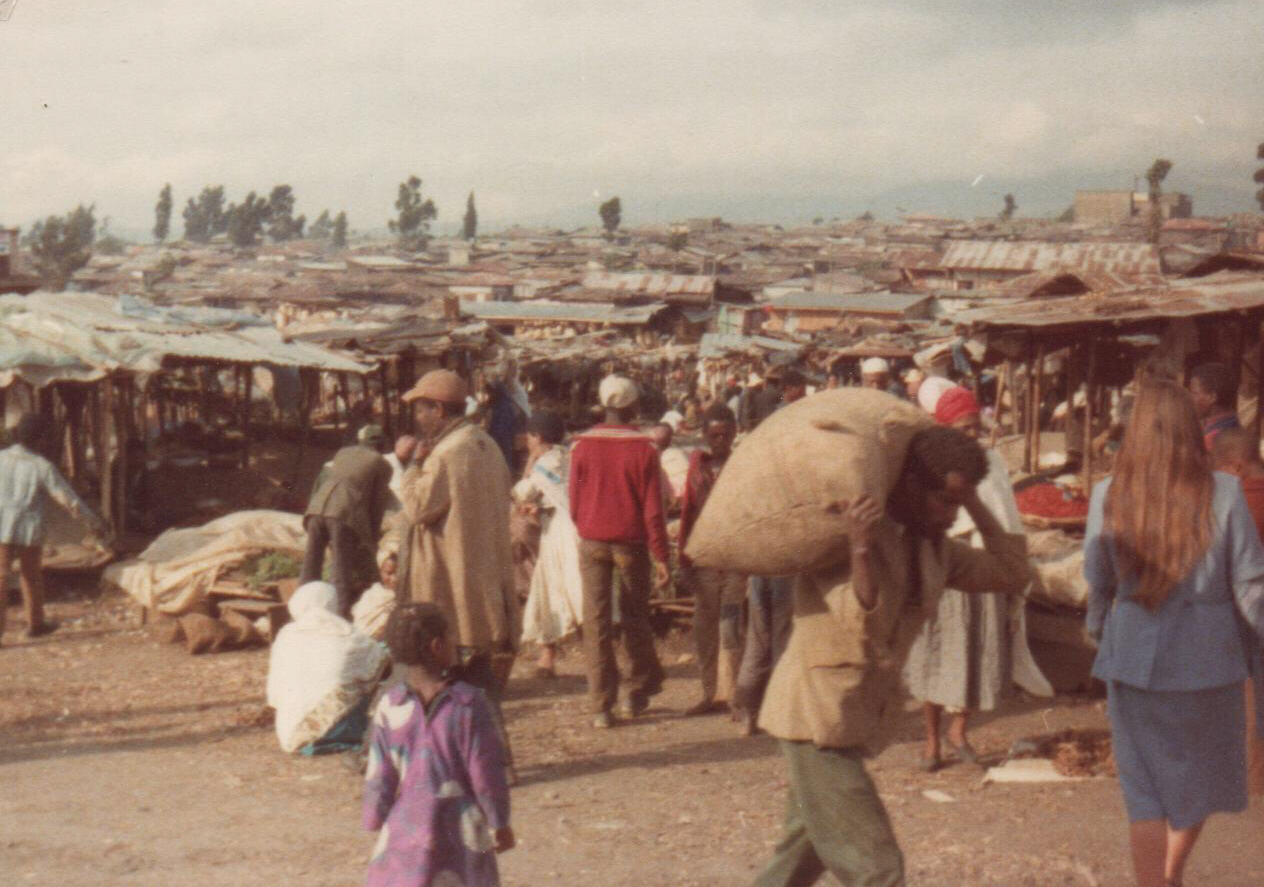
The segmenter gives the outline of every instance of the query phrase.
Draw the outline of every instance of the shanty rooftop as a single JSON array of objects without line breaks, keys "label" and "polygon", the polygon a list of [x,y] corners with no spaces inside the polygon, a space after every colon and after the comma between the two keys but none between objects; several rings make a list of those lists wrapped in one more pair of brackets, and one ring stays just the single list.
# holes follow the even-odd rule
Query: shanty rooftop
[{"label": "shanty rooftop", "polygon": [[1066,268],[1084,271],[1100,271],[1130,274],[1160,274],[1161,270],[1158,249],[1149,243],[1100,242],[1058,243],[1042,241],[1001,241],[966,240],[949,242],[940,264],[942,268],[956,270],[999,271],[1048,271]]},{"label": "shanty rooftop", "polygon": [[799,291],[768,300],[764,305],[769,311],[812,311],[846,313],[882,314],[901,315],[929,301],[931,297],[926,294],[909,294],[884,291],[853,293],[835,293]]},{"label": "shanty rooftop", "polygon": [[1120,293],[1093,292],[1075,296],[1019,300],[960,312],[954,319],[980,329],[1003,330],[1045,330],[1081,326],[1133,326],[1170,318],[1200,316],[1264,310],[1264,275],[1247,273],[1224,272],[1200,279],[1178,281],[1169,286],[1152,286]]}]

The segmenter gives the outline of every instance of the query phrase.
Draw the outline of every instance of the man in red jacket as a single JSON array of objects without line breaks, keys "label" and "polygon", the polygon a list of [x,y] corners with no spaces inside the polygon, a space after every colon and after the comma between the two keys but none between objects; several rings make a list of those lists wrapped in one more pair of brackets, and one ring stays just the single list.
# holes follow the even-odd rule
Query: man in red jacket
[{"label": "man in red jacket", "polygon": [[[685,546],[710,492],[731,452],[736,432],[736,417],[726,405],[716,402],[704,414],[703,431],[707,448],[692,451],[682,496],[679,536],[683,581],[695,600],[693,634],[700,672],[702,695],[701,700],[686,711],[689,716],[706,714],[724,707],[716,700],[720,698],[731,700],[733,686],[741,660],[741,609],[747,586],[746,577],[739,573],[693,566],[684,553]],[[722,694],[719,685],[721,657],[725,666],[725,689]]]},{"label": "man in red jacket", "polygon": [[611,727],[620,679],[615,657],[612,612],[615,589],[612,570],[618,565],[623,580],[620,604],[625,649],[631,664],[627,700],[620,714],[632,718],[647,709],[649,698],[661,691],[664,674],[658,659],[649,620],[650,556],[654,559],[654,586],[664,587],[669,580],[669,550],[663,511],[659,459],[651,439],[631,425],[639,392],[631,379],[609,375],[600,385],[599,398],[607,420],[577,437],[572,450],[569,479],[570,510],[580,538],[580,555],[583,590],[583,639],[594,728]]}]

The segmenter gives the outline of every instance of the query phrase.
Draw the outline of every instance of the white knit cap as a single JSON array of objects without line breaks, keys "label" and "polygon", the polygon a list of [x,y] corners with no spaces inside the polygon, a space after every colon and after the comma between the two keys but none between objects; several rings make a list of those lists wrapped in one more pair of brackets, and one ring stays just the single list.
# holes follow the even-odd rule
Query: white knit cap
[{"label": "white knit cap", "polygon": [[939,400],[944,393],[957,386],[947,378],[937,376],[928,376],[919,388],[917,396],[919,405],[929,414],[934,415]]},{"label": "white knit cap", "polygon": [[884,358],[878,357],[871,357],[862,361],[861,368],[861,374],[866,375],[889,374],[890,370],[889,364]]},{"label": "white knit cap", "polygon": [[624,409],[636,403],[639,396],[639,392],[635,383],[628,378],[616,375],[609,375],[600,382],[598,394],[600,404],[607,409]]}]

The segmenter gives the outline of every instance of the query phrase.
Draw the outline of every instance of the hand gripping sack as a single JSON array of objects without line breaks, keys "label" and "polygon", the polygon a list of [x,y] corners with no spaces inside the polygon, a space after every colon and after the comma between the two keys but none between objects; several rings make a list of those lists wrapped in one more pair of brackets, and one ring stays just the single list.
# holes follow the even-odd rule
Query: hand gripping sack
[{"label": "hand gripping sack", "polygon": [[756,575],[787,575],[830,565],[845,556],[846,537],[840,517],[847,503],[866,493],[884,503],[900,474],[911,437],[934,422],[921,409],[885,393],[869,389],[851,388],[821,392],[779,409],[737,446],[721,473],[688,540],[686,552],[696,565]]}]

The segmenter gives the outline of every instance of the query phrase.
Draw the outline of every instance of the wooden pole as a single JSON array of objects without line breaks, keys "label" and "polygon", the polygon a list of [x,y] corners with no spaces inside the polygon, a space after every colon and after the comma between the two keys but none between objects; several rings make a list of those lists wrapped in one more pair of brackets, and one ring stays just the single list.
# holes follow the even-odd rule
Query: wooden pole
[{"label": "wooden pole", "polygon": [[1097,349],[1091,342],[1088,346],[1088,363],[1085,384],[1086,401],[1084,419],[1084,430],[1082,464],[1082,486],[1086,496],[1092,488],[1094,455],[1093,446],[1094,439],[1093,426],[1097,371]]},{"label": "wooden pole", "polygon": [[115,506],[115,479],[110,452],[111,446],[111,428],[113,416],[113,379],[107,376],[99,385],[98,395],[96,399],[96,416],[98,451],[98,461],[101,479],[101,499],[102,517],[108,522],[117,534],[122,532]]},{"label": "wooden pole", "polygon": [[395,420],[390,390],[389,374],[387,365],[384,360],[379,366],[378,373],[381,395],[381,411],[385,432],[389,440],[393,441],[396,437],[395,430]]},{"label": "wooden pole", "polygon": [[1034,378],[1033,419],[1033,453],[1032,457],[1033,471],[1038,472],[1040,468],[1041,440],[1040,413],[1044,392],[1044,368],[1046,357],[1046,345],[1042,342],[1038,345],[1036,366]]},{"label": "wooden pole", "polygon": [[241,421],[243,436],[243,442],[241,456],[241,467],[246,470],[249,466],[250,460],[251,432],[251,413],[253,389],[253,369],[248,366],[243,368],[243,396],[241,408]]},{"label": "wooden pole", "polygon": [[1033,404],[1035,383],[1035,372],[1033,362],[1029,355],[1026,363],[1025,400],[1023,413],[1024,451],[1024,458],[1023,463],[1024,471],[1029,474],[1034,471],[1032,433],[1034,423],[1033,419],[1035,411]]}]

